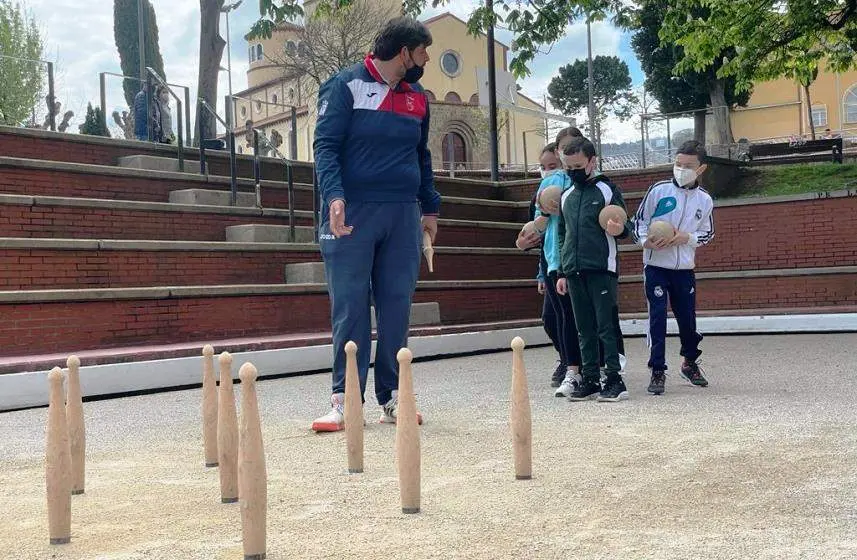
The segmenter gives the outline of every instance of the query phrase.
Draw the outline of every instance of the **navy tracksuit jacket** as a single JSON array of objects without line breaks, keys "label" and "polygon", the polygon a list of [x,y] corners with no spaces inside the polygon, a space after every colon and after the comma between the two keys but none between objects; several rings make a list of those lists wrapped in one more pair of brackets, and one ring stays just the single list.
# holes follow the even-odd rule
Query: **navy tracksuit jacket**
[{"label": "navy tracksuit jacket", "polygon": [[[427,97],[420,85],[401,82],[392,90],[379,74],[370,55],[362,62],[342,71],[323,84],[319,93],[314,152],[322,202],[322,223],[319,237],[331,301],[334,358],[333,393],[344,393],[345,358],[344,345],[351,339],[358,345],[358,371],[361,383],[361,393],[365,392],[371,348],[370,292],[374,298],[378,337],[375,362],[375,391],[379,404],[385,404],[398,385],[397,352],[407,344],[410,307],[419,272],[422,239],[421,216],[438,214],[441,197],[434,188],[431,157],[428,147],[429,109]],[[330,233],[328,205],[337,198],[345,201],[345,223],[354,228],[351,234],[337,239]]]}]

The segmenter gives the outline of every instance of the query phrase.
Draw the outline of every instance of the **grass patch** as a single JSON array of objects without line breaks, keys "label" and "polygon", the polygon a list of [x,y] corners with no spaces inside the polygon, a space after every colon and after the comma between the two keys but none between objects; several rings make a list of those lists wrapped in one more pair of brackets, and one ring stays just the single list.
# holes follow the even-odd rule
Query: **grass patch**
[{"label": "grass patch", "polygon": [[761,196],[763,197],[840,190],[854,187],[857,182],[857,164],[809,163],[805,164],[778,165],[743,168],[734,189],[723,193],[722,198],[731,198]]}]

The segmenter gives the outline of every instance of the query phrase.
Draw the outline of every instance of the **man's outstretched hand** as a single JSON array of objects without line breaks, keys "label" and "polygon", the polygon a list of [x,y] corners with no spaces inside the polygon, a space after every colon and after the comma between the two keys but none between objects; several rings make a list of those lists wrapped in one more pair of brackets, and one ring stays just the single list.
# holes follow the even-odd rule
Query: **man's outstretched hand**
[{"label": "man's outstretched hand", "polygon": [[337,238],[349,235],[353,232],[353,226],[345,226],[345,203],[341,198],[330,202],[329,217],[330,229],[332,234]]}]

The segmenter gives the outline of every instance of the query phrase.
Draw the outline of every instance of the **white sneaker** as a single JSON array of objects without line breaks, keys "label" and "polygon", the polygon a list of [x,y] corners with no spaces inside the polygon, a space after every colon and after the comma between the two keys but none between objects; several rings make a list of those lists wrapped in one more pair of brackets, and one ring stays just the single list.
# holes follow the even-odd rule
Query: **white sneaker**
[{"label": "white sneaker", "polygon": [[312,430],[316,432],[336,432],[344,429],[344,393],[336,393],[331,396],[331,410],[327,414],[316,419],[312,425]]},{"label": "white sneaker", "polygon": [[579,385],[582,380],[581,374],[576,374],[571,370],[569,370],[559,388],[555,392],[555,397],[569,397]]},{"label": "white sneaker", "polygon": [[[386,404],[382,405],[382,414],[379,423],[390,423],[395,424],[396,422],[398,406],[398,390],[391,391],[391,399]],[[417,420],[419,425],[422,425],[423,421],[421,413],[417,411]]]}]

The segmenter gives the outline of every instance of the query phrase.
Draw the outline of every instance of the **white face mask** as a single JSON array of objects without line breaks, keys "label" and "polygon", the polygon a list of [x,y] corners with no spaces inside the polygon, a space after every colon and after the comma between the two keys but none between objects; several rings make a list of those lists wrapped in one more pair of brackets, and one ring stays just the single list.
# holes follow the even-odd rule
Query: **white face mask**
[{"label": "white face mask", "polygon": [[679,186],[686,186],[692,184],[697,179],[697,175],[695,170],[683,168],[674,165],[674,177]]},{"label": "white face mask", "polygon": [[557,169],[551,170],[540,169],[541,177],[543,179],[550,176],[562,171],[562,169],[558,168]]}]

